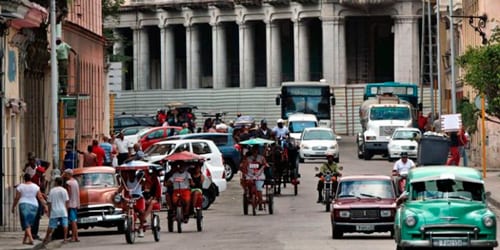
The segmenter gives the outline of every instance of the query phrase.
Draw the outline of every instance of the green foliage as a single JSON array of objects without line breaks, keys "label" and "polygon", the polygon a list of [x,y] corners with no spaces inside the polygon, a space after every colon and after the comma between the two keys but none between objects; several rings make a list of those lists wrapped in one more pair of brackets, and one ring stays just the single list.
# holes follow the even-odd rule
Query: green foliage
[{"label": "green foliage", "polygon": [[457,59],[457,63],[465,70],[465,75],[464,77],[465,83],[476,89],[480,94],[484,94],[488,101],[488,107],[487,112],[491,115],[500,118],[500,43],[497,42],[500,41],[500,30],[497,28],[490,39],[487,45],[479,47],[471,47],[461,56]]},{"label": "green foliage", "polygon": [[123,4],[125,0],[102,0],[102,13],[103,19],[110,17],[117,18],[118,16],[120,6]]},{"label": "green foliage", "polygon": [[[131,57],[120,54],[113,54],[113,44],[120,42],[124,46],[131,46],[130,41],[123,41],[123,39],[114,35],[113,29],[107,28],[103,28],[103,35],[106,41],[106,57],[112,62],[121,62],[125,64],[133,59]],[[119,11],[121,6],[125,0],[102,0],[102,12],[103,20],[107,19],[105,18],[118,19],[119,17]]]},{"label": "green foliage", "polygon": [[479,110],[476,108],[474,103],[469,102],[469,100],[465,98],[466,99],[462,99],[458,106],[458,111],[461,113],[462,117],[462,123],[469,133],[470,134],[472,134],[476,132],[478,128],[477,127],[477,121],[479,117]]}]

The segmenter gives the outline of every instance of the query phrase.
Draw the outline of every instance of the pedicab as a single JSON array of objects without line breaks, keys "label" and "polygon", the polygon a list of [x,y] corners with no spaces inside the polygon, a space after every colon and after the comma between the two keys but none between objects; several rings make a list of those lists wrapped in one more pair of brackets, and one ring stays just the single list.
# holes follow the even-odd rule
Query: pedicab
[{"label": "pedicab", "polygon": [[293,187],[294,195],[298,195],[298,186],[300,183],[298,171],[298,148],[292,138],[288,137],[289,138],[282,138],[275,144],[271,148],[270,157],[272,160],[274,166],[273,171],[273,175],[275,182],[275,194],[281,194],[281,187],[286,188],[287,184],[291,184]]},{"label": "pedicab", "polygon": [[[248,208],[251,204],[252,209],[252,213],[255,217],[258,208],[262,207],[262,210],[268,210],[269,214],[273,214],[274,198],[274,181],[272,177],[272,171],[271,167],[265,167],[258,163],[248,162],[249,171],[264,171],[265,177],[263,184],[263,192],[262,198],[259,205],[258,193],[256,185],[259,181],[263,181],[257,176],[247,175],[245,170],[242,171],[243,177],[246,177],[242,183],[244,189],[243,198],[243,209],[244,215],[248,215]],[[254,145],[262,146],[274,143],[274,141],[259,138],[255,138],[240,142],[239,144],[243,146],[256,146]]]},{"label": "pedicab", "polygon": [[[122,206],[126,209],[124,227],[125,238],[127,243],[132,244],[135,242],[136,234],[142,235],[146,230],[151,229],[153,234],[154,239],[157,243],[160,239],[160,219],[158,214],[161,207],[160,203],[151,201],[151,204],[146,204],[143,195],[133,194],[135,190],[143,191],[142,186],[148,183],[156,183],[153,178],[159,178],[155,175],[161,175],[163,171],[163,167],[159,165],[145,162],[143,161],[131,161],[127,163],[116,167],[117,176],[121,186],[119,190],[123,190],[123,192],[117,192],[115,198],[115,202],[119,203],[122,202],[126,203],[126,206]],[[146,208],[151,210],[149,224],[147,223],[142,224],[140,220],[141,212],[142,209],[142,213],[146,212]],[[144,209],[137,206],[140,202],[144,202]],[[161,195],[161,186],[159,190]]]},{"label": "pedicab", "polygon": [[[177,224],[177,232],[182,234],[182,224],[188,223],[190,217],[194,217],[196,219],[197,231],[199,232],[203,230],[203,207],[202,209],[203,197],[202,192],[197,193],[192,193],[189,186],[185,188],[185,176],[182,175],[183,172],[189,170],[180,170],[177,175],[175,172],[169,172],[165,181],[168,181],[171,185],[171,192],[167,191],[168,209],[168,231],[173,233],[174,224],[174,220]],[[175,153],[168,156],[165,159],[171,167],[171,171],[177,171],[176,167],[185,168],[190,168],[201,167],[204,163],[204,157],[198,155],[184,150],[183,152]],[[193,194],[193,199],[186,200],[185,192],[189,198]],[[186,206],[189,206],[189,213],[186,213]]]}]

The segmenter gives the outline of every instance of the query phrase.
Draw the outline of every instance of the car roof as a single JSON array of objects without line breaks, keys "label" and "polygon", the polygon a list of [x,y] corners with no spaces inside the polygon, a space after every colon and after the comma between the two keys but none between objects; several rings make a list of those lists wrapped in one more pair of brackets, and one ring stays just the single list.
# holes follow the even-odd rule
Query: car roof
[{"label": "car roof", "polygon": [[410,171],[408,175],[408,179],[412,182],[427,181],[431,180],[448,179],[458,179],[473,182],[478,182],[482,183],[482,177],[481,173],[477,170],[472,168],[467,167],[439,165],[437,166],[426,166],[414,168]]},{"label": "car roof", "polygon": [[333,133],[333,129],[329,128],[321,127],[311,127],[309,128],[305,128],[303,132],[313,130],[319,130],[328,131],[332,131]]},{"label": "car roof", "polygon": [[220,136],[220,135],[224,136],[228,136],[228,133],[223,133],[211,132],[209,133],[193,133],[181,135],[177,135],[169,137],[169,138],[173,138],[169,140],[171,140],[175,138],[183,139],[186,138],[192,138],[202,136]]},{"label": "car roof", "polygon": [[205,139],[179,139],[177,140],[166,140],[155,143],[156,144],[173,144],[177,143],[194,142],[202,142],[213,143],[213,141]]},{"label": "car roof", "polygon": [[73,169],[73,175],[76,175],[88,173],[113,173],[113,175],[116,171],[115,168],[106,166],[97,166],[93,167],[89,167],[79,168]]},{"label": "car roof", "polygon": [[358,175],[344,176],[339,179],[342,181],[361,180],[392,180],[390,176],[382,175],[372,175],[367,174],[363,175]]}]

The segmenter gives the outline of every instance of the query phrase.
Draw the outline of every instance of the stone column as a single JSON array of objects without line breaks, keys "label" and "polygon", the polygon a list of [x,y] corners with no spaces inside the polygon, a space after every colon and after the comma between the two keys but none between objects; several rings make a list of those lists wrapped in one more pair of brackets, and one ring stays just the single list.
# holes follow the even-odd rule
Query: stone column
[{"label": "stone column", "polygon": [[139,79],[138,85],[138,89],[142,90],[151,89],[150,72],[150,58],[149,43],[149,39],[148,30],[144,27],[140,29],[139,40],[139,64],[138,81]]},{"label": "stone column", "polygon": [[[338,85],[343,85],[347,83],[346,51],[345,36],[345,32],[344,17],[334,17],[332,21],[333,28],[332,31],[334,35],[331,41],[331,48],[333,49],[333,53],[331,53],[333,66],[332,74],[333,84]],[[329,70],[324,70],[325,73]]]},{"label": "stone column", "polygon": [[201,67],[200,62],[201,64],[200,38],[200,30],[199,32],[200,27],[196,25],[192,25],[191,32],[191,41],[190,39],[191,47],[190,45],[191,52],[190,57],[191,55],[191,88],[194,89],[200,88],[201,82]]},{"label": "stone column", "polygon": [[212,24],[212,31],[213,65],[213,89],[219,88],[223,88],[227,87],[228,77],[227,51],[226,33],[225,26],[221,23],[217,24]]},{"label": "stone column", "polygon": [[172,26],[160,26],[160,37],[161,45],[160,43],[161,51],[161,89],[166,90],[174,89],[175,73],[175,47],[174,32]]},{"label": "stone column", "polygon": [[138,91],[139,87],[139,70],[140,72],[139,63],[139,58],[140,54],[139,50],[140,36],[140,27],[132,27],[133,33],[133,89]]},{"label": "stone column", "polygon": [[277,87],[281,85],[282,77],[282,68],[281,47],[281,43],[280,28],[278,23],[273,22],[269,21],[271,22],[266,23],[266,50],[267,82],[267,87]]},{"label": "stone column", "polygon": [[419,79],[419,42],[418,33],[419,35],[418,20],[419,16],[394,16],[394,80],[398,82],[418,83]]},{"label": "stone column", "polygon": [[245,88],[250,88],[254,86],[255,79],[254,74],[254,40],[253,29],[251,24],[240,24],[239,29],[240,38],[239,36],[240,44],[240,87]]},{"label": "stone column", "polygon": [[192,89],[192,75],[191,71],[192,65],[191,59],[192,49],[191,50],[192,45],[191,41],[192,25],[191,27],[190,25],[185,27],[186,37],[186,89]]},{"label": "stone column", "polygon": [[309,57],[309,50],[308,31],[307,22],[298,20],[294,20],[294,69],[295,81],[308,81],[310,73]]},{"label": "stone column", "polygon": [[322,57],[323,65],[323,74],[322,78],[326,80],[326,82],[330,84],[334,84],[334,52],[335,48],[333,43],[335,35],[334,32],[334,22],[332,17],[322,17],[322,49],[323,53]]}]

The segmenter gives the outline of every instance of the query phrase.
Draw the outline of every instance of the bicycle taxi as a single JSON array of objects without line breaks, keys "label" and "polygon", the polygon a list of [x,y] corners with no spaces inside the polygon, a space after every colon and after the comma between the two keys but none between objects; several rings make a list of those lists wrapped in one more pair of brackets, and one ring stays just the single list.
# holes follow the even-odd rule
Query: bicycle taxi
[{"label": "bicycle taxi", "polygon": [[254,150],[259,151],[258,147],[274,143],[274,141],[258,138],[243,141],[239,143],[242,147],[252,147],[248,150],[241,150],[244,154],[243,159],[243,163],[241,167],[241,184],[244,190],[243,197],[243,209],[244,215],[248,215],[249,206],[251,206],[253,215],[257,215],[257,210],[267,210],[268,214],[273,214],[274,198],[274,181],[272,177],[272,170],[269,166],[265,166],[260,162],[255,161],[255,157],[250,156],[250,152],[248,155],[246,153]]},{"label": "bicycle taxi", "polygon": [[[160,212],[161,188],[159,184],[159,176],[163,174],[163,167],[159,165],[149,163],[142,161],[132,161],[116,167],[117,176],[120,184],[120,188],[115,197],[115,202],[119,203],[122,202],[126,203],[126,206],[122,206],[126,209],[124,227],[125,238],[127,243],[132,244],[135,242],[136,236],[143,237],[145,231],[151,228],[155,242],[160,241],[160,219],[158,213]],[[149,223],[147,223],[148,219],[149,216]]]},{"label": "bicycle taxi", "polygon": [[190,217],[194,217],[196,220],[197,231],[200,232],[203,228],[203,214],[202,209],[203,197],[201,188],[201,184],[194,181],[195,177],[191,177],[192,170],[197,168],[201,169],[204,163],[204,157],[198,155],[185,150],[183,152],[175,153],[168,156],[165,159],[170,167],[170,171],[166,175],[165,181],[167,182],[168,188],[167,192],[168,220],[168,231],[173,233],[174,223],[175,221],[177,225],[177,232],[182,234],[182,224],[188,223]]}]

